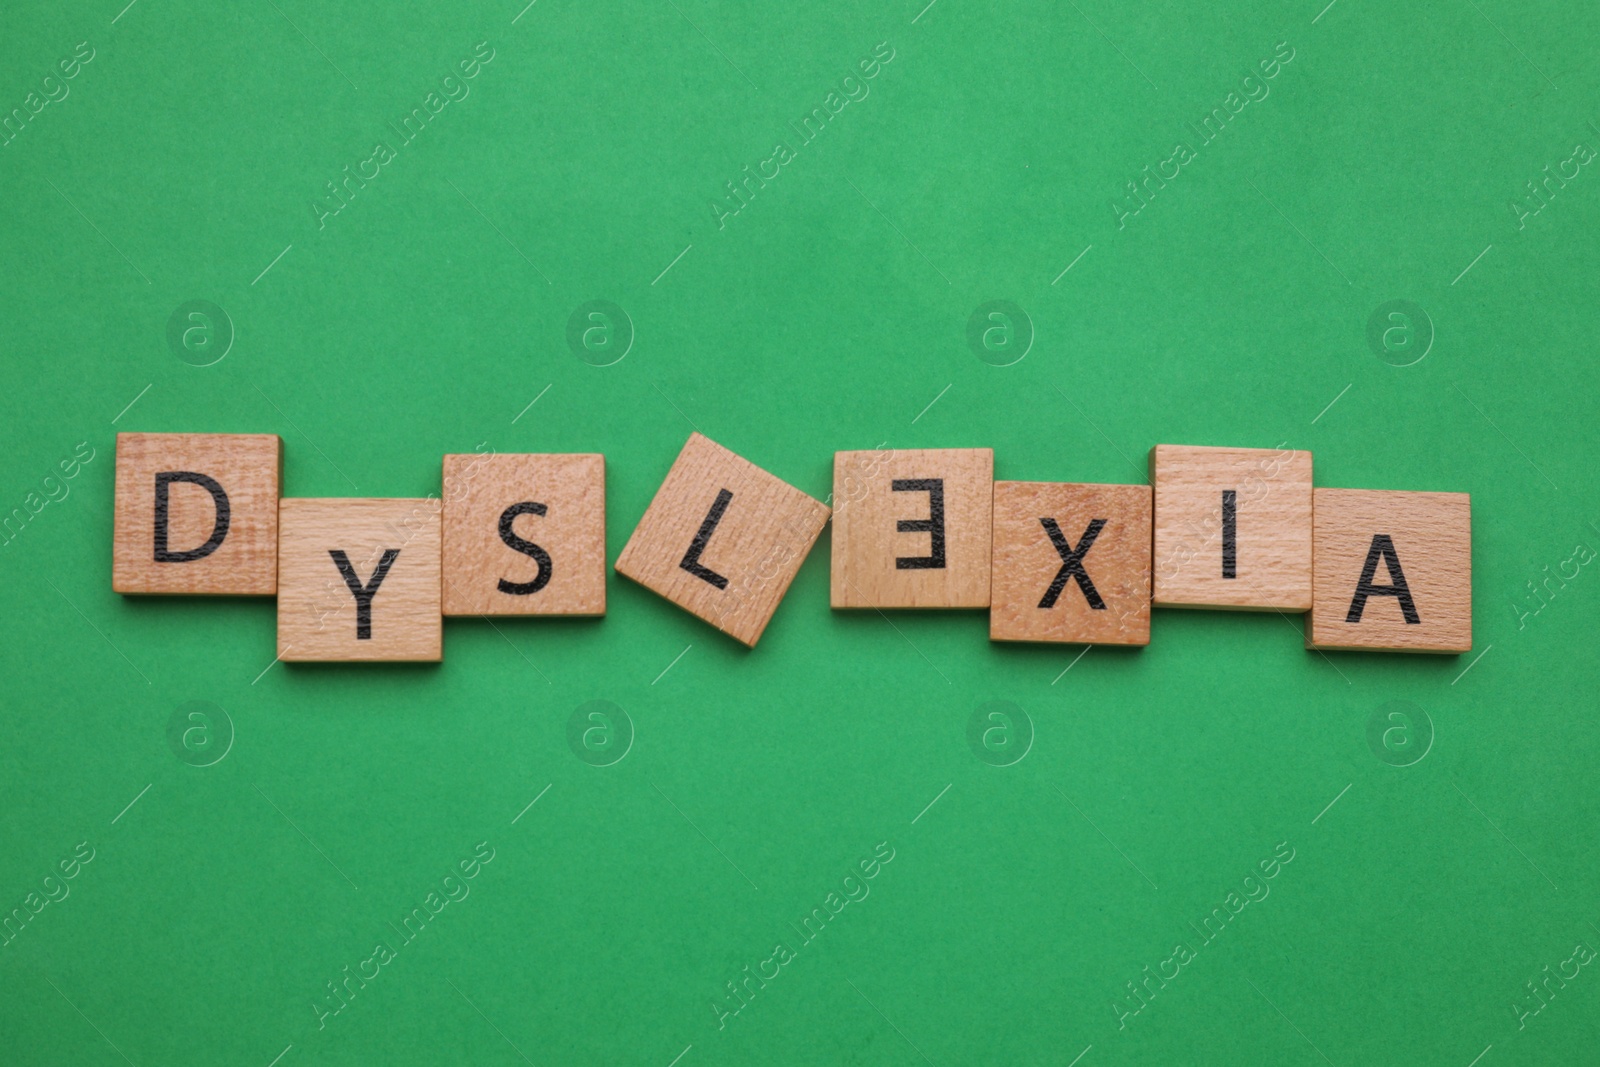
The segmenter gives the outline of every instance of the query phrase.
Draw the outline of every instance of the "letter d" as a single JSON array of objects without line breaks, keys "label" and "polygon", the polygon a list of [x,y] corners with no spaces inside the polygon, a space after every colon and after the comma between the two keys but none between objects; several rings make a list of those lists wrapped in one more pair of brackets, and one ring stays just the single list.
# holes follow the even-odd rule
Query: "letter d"
[{"label": "letter d", "polygon": [[[154,561],[160,563],[181,563],[199,560],[213,553],[222,543],[229,530],[231,514],[228,496],[220,484],[205,474],[185,471],[168,471],[155,473],[154,524]],[[187,482],[201,486],[211,494],[215,507],[215,517],[213,529],[207,541],[196,549],[170,552],[168,546],[169,522],[169,495],[171,482]]]}]

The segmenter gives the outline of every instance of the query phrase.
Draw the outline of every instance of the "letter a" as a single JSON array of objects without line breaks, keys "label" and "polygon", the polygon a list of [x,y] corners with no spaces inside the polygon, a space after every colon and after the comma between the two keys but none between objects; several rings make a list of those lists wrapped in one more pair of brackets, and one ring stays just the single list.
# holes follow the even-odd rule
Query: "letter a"
[{"label": "letter a", "polygon": [[[1376,595],[1397,597],[1406,624],[1420,624],[1420,620],[1391,537],[1386,534],[1378,534],[1373,537],[1358,584],[1346,618],[1347,623],[1360,623],[1368,597]],[[1385,562],[1392,585],[1380,586],[1373,583],[1379,559]]]}]

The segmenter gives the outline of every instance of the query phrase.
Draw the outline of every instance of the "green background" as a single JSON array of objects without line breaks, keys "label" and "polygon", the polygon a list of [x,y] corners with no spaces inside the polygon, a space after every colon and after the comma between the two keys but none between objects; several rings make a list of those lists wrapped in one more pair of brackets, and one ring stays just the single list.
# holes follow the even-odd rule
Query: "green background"
[{"label": "green background", "polygon": [[[1507,203],[1596,134],[1600,12],[1575,2],[1111,4],[1103,0],[737,5],[696,0],[368,5],[114,1],[10,4],[0,45],[0,114],[20,106],[81,40],[95,56],[0,154],[2,513],[24,507],[80,440],[95,456],[0,552],[0,910],[18,908],[80,841],[95,857],[0,953],[0,1061],[32,1064],[715,1063],[719,1064],[1584,1063],[1600,1035],[1600,976],[1587,967],[1519,1029],[1524,984],[1600,938],[1593,686],[1600,580],[1569,558],[1596,543],[1594,302],[1600,179],[1589,166],[1521,224]],[[1307,653],[1297,618],[1162,610],[1144,651],[990,645],[984,612],[832,613],[825,533],[754,652],[614,574],[603,621],[449,621],[442,666],[275,667],[272,600],[121,599],[109,585],[115,431],[280,432],[287,496],[416,496],[438,491],[441,454],[472,451],[604,451],[613,560],[692,426],[821,499],[837,448],[992,446],[1003,479],[1141,482],[1156,442],[1312,449],[1318,485],[1469,492],[1474,498],[1475,649],[1458,657]],[[322,229],[310,204],[484,40],[495,53],[469,87]],[[1121,229],[1111,203],[1282,42],[1295,56],[1235,120]],[[323,1029],[311,1004],[485,840],[495,859]],[[1295,859],[1123,1029],[1112,1005],[1284,841]],[[637,337],[620,363],[594,367],[566,343],[568,317],[592,298],[625,308]],[[620,763],[591,767],[567,743],[574,709],[601,698],[623,708],[637,735]],[[979,358],[966,339],[972,310],[999,298],[1024,308],[1036,336],[1020,362]],[[968,720],[995,699],[1021,708],[1035,735],[1021,762],[994,767],[967,745]],[[223,708],[235,736],[219,763],[193,767],[167,741],[174,710],[195,699]],[[224,308],[237,337],[213,366],[167,343],[173,309],[200,298]],[[1419,363],[1371,347],[1368,317],[1395,298],[1420,305],[1436,336]],[[884,841],[895,857],[814,942],[801,948],[792,929]],[[894,56],[810,145],[789,130],[883,41]],[[1409,701],[1433,726],[1425,757],[1404,768],[1367,731],[1391,701]],[[798,954],[724,1029],[709,1005],[781,940]],[[720,229],[710,202],[782,139],[796,157]],[[1536,615],[1528,582],[1571,576]]]}]

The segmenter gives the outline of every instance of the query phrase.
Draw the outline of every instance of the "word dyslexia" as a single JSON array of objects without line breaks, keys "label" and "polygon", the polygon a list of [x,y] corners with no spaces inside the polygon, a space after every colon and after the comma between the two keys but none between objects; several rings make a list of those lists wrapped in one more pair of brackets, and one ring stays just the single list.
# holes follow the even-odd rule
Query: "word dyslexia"
[{"label": "word dyslexia", "polygon": [[[614,569],[753,648],[828,521],[833,521],[830,604],[835,610],[987,608],[992,641],[1148,645],[1152,606],[1305,613],[1306,648],[1459,653],[1472,648],[1470,498],[1462,493],[1315,488],[1309,451],[1160,445],[1151,449],[1149,485],[997,481],[990,448],[837,452],[830,507],[696,432],[689,438],[616,560]],[[122,434],[116,448],[113,589],[122,594],[276,595],[279,657],[289,661],[440,660],[446,615],[605,615],[606,575],[605,457],[595,454],[469,454],[444,456],[441,495],[417,499],[280,499],[282,442],[276,434]]]}]

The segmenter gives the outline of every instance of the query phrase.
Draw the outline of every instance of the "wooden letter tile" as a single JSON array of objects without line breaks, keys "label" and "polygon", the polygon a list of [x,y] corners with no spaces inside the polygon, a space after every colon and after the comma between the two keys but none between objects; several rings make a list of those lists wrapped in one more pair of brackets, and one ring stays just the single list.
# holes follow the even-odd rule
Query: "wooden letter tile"
[{"label": "wooden letter tile", "polygon": [[604,456],[597,454],[451,454],[443,459],[443,606],[445,615],[604,615],[606,577]]},{"label": "wooden letter tile", "polygon": [[1152,490],[1148,485],[1110,485],[1000,481],[994,484],[993,559],[990,640],[1127,645],[1148,645],[1150,637]]},{"label": "wooden letter tile", "polygon": [[1466,652],[1472,648],[1470,497],[1465,493],[1358,490],[1318,488],[1315,493],[1315,557],[1314,604],[1305,635],[1308,649],[1363,649],[1423,652]]},{"label": "wooden letter tile", "polygon": [[993,450],[984,448],[965,449],[888,450],[837,452],[834,469],[834,516],[830,600],[833,608],[981,608],[990,606],[993,469]]},{"label": "wooden letter tile", "polygon": [[616,562],[616,570],[753,648],[829,517],[828,507],[696,432],[689,439]]},{"label": "wooden letter tile", "polygon": [[281,441],[276,434],[189,434],[121,433],[117,435],[113,549],[113,590],[126,594],[272,595],[276,592]]},{"label": "wooden letter tile", "polygon": [[1304,451],[1159,445],[1151,450],[1150,464],[1154,495],[1154,605],[1307,612],[1312,605],[1312,453]]},{"label": "wooden letter tile", "polygon": [[440,501],[433,499],[289,499],[281,502],[278,608],[278,657],[286,661],[359,661],[392,660],[437,661],[442,658]]}]

